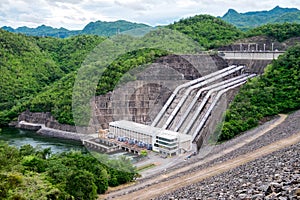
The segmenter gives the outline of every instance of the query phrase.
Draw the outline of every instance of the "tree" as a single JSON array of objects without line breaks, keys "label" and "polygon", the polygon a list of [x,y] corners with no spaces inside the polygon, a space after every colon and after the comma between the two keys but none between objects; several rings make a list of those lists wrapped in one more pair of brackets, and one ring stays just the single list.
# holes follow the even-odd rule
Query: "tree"
[{"label": "tree", "polygon": [[85,170],[77,170],[68,176],[66,184],[66,191],[74,197],[76,198],[74,199],[87,200],[96,199],[97,197],[97,187],[95,184],[95,178],[93,174]]},{"label": "tree", "polygon": [[148,154],[147,150],[142,150],[141,149],[140,154],[142,157],[146,157]]}]

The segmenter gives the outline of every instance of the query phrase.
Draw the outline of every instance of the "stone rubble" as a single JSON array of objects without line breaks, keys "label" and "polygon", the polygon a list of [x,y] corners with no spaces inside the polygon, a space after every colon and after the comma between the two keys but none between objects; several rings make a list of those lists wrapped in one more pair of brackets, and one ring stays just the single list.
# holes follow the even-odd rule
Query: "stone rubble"
[{"label": "stone rubble", "polygon": [[205,180],[196,184],[191,185],[165,195],[156,198],[156,200],[165,199],[252,199],[264,199],[269,200],[274,199],[285,200],[300,199],[300,143],[274,153],[253,161],[229,171]]}]

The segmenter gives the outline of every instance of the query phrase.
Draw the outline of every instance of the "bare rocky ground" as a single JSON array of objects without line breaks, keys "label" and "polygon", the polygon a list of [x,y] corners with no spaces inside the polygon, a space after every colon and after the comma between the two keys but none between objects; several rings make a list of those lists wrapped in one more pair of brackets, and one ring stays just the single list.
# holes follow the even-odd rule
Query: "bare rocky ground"
[{"label": "bare rocky ground", "polygon": [[[300,199],[300,143],[292,146],[275,152],[271,154],[255,160],[231,170],[200,182],[177,190],[168,194],[165,194],[155,199],[241,199]],[[206,164],[197,167],[181,174],[177,174],[176,177],[189,173],[192,177],[193,172],[224,161],[232,159],[240,155],[250,152],[284,138],[286,138],[300,131],[300,110],[290,115],[290,116],[281,124],[256,140],[230,153],[223,157]],[[229,145],[224,143],[223,145]]]},{"label": "bare rocky ground", "polygon": [[177,190],[171,193],[160,196],[155,200],[166,199],[243,199],[278,199],[282,200],[293,199],[300,199],[300,144],[298,144],[293,146],[276,152],[272,154],[253,161],[229,171],[200,182]]}]

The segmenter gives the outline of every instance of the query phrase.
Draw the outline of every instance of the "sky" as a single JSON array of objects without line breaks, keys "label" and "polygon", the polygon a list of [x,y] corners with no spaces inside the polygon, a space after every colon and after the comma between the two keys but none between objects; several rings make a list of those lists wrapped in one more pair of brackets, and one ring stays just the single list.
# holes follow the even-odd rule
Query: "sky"
[{"label": "sky", "polygon": [[251,11],[269,10],[278,5],[282,7],[296,8],[300,9],[300,0],[262,0],[258,1],[250,0],[0,0],[0,27],[5,26],[10,26],[14,28],[23,26],[36,27],[42,24],[58,28],[63,27],[72,30],[78,30],[83,29],[85,25],[92,21],[115,21],[121,19],[140,23],[144,23],[152,26],[169,24],[180,19],[199,14],[209,14],[215,16],[222,16],[231,8],[236,10],[241,13]]}]

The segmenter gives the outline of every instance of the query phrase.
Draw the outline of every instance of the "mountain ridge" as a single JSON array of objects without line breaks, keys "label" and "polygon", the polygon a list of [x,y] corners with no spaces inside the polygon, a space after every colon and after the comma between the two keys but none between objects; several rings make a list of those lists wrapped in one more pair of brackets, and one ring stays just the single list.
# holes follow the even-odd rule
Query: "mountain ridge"
[{"label": "mountain ridge", "polygon": [[15,29],[11,27],[7,26],[4,26],[0,28],[2,29],[11,32],[24,34],[30,36],[43,36],[41,37],[47,36],[59,38],[64,38],[77,35],[92,34],[102,36],[111,36],[116,34],[119,32],[128,31],[133,29],[144,28],[148,28],[151,26],[141,23],[130,22],[125,20],[119,20],[111,22],[103,21],[98,20],[98,21],[88,23],[82,30],[69,30],[63,27],[57,28],[56,28],[49,26],[43,24],[35,28],[31,28],[26,26],[19,27]]},{"label": "mountain ridge", "polygon": [[272,9],[268,11],[267,10],[261,11],[254,11],[242,13],[240,13],[233,9],[230,9],[221,17],[220,18],[225,21],[234,25],[239,28],[243,30],[247,30],[253,28],[270,23],[282,23],[286,22],[295,23],[300,23],[300,10],[296,8],[283,8],[279,6],[277,6]]}]

